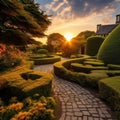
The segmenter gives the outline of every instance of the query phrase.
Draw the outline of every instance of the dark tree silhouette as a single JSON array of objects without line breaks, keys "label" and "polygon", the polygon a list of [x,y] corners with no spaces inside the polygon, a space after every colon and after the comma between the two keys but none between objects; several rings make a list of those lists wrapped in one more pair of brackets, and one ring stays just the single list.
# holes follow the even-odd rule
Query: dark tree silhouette
[{"label": "dark tree silhouette", "polygon": [[[51,23],[48,15],[40,9],[38,4],[34,3],[34,0],[0,0],[0,42],[2,42],[10,44],[24,45],[29,43],[33,43],[35,41],[30,37],[42,37],[46,35],[44,33],[45,31]],[[15,33],[17,36],[17,38],[15,38]]]}]

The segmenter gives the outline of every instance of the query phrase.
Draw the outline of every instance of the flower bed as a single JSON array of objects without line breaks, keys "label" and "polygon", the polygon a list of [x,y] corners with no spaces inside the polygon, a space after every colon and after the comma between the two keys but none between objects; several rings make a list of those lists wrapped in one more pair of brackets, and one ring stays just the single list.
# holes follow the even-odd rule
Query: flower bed
[{"label": "flower bed", "polygon": [[13,46],[9,46],[2,44],[0,44],[0,71],[4,71],[9,68],[16,67],[14,66],[20,65],[21,61],[22,61],[21,57],[21,53],[18,49]]},{"label": "flower bed", "polygon": [[55,100],[51,97],[40,97],[39,94],[34,94],[33,96],[25,98],[23,101],[18,101],[17,97],[12,97],[9,102],[7,106],[5,105],[4,100],[3,102],[0,98],[1,107],[0,105],[0,119],[3,120],[53,120],[54,116],[54,110],[56,105]]}]

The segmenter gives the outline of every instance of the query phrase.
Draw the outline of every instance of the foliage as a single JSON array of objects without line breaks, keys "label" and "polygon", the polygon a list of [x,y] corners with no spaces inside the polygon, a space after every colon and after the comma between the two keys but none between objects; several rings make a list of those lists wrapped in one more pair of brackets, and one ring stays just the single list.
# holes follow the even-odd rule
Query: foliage
[{"label": "foliage", "polygon": [[114,111],[118,112],[118,117],[120,120],[120,76],[116,76],[118,77],[113,77],[101,80],[99,84],[99,89],[100,97],[105,100],[107,101]]},{"label": "foliage", "polygon": [[96,56],[98,52],[99,48],[104,40],[104,38],[99,36],[91,36],[93,37],[89,37],[87,40],[86,47],[86,54],[92,56]]},{"label": "foliage", "polygon": [[3,78],[0,78],[0,90],[3,89],[8,86],[8,82]]},{"label": "foliage", "polygon": [[40,49],[36,52],[39,54],[48,54],[48,50],[44,49]]},{"label": "foliage", "polygon": [[[0,119],[3,120],[24,120],[22,119],[27,120],[52,120],[54,117],[54,109],[56,105],[55,100],[51,97],[40,97],[38,93],[38,97],[37,99],[33,99],[33,95],[32,97],[29,97],[25,99],[21,102],[18,101],[18,102],[9,103],[8,106],[4,105],[4,103],[0,108]],[[1,102],[3,102],[2,99]],[[43,100],[44,98],[44,102]]]},{"label": "foliage", "polygon": [[[31,36],[35,36],[42,37],[44,36],[44,32],[48,27],[51,23],[49,19],[49,16],[44,12],[40,9],[39,10],[38,4],[35,4],[34,1],[30,0],[4,0],[6,1],[1,0],[0,3],[0,36],[1,42],[3,42],[10,41],[7,43],[12,44],[20,44],[25,45],[29,43],[29,41],[33,43],[35,43],[33,39],[31,39]],[[13,37],[16,35],[17,38]],[[7,37],[10,36],[10,38]],[[19,38],[19,40],[16,39]]]},{"label": "foliage", "polygon": [[120,70],[120,65],[114,64],[110,64],[106,65],[108,66],[110,70]]},{"label": "foliage", "polygon": [[69,57],[73,54],[77,53],[76,49],[77,47],[78,46],[73,46],[75,45],[70,42],[65,42],[62,47],[63,53],[64,58],[65,57]]},{"label": "foliage", "polygon": [[[9,97],[16,96],[20,99],[18,100],[20,100],[27,96],[30,96],[37,93],[44,96],[49,96],[51,94],[52,88],[52,83],[53,77],[52,75],[48,73],[44,73],[35,71],[29,70],[23,67],[22,67],[20,68],[19,68],[15,70],[5,74],[1,75],[1,77],[5,79],[8,83],[10,85],[6,87],[0,91],[0,96],[3,96],[4,101],[8,102],[7,101],[11,98]],[[7,93],[7,97],[6,95]]]},{"label": "foliage", "polygon": [[107,64],[120,64],[120,46],[119,48],[120,44],[120,33],[119,35],[120,31],[120,25],[118,25],[107,37],[104,41],[99,50],[98,55],[98,59],[102,60]]},{"label": "foliage", "polygon": [[87,38],[93,35],[95,35],[95,32],[91,31],[84,31],[80,33],[74,38],[69,42],[66,42],[63,46],[63,53],[65,57],[69,57],[73,54],[78,54],[80,49],[80,48],[84,47],[85,43],[86,45]]},{"label": "foliage", "polygon": [[53,56],[46,56],[41,58],[33,59],[30,60],[34,61],[34,64],[37,65],[49,64],[57,62],[61,60],[61,57],[60,56],[56,56],[52,55]]},{"label": "foliage", "polygon": [[16,66],[20,64],[22,60],[21,57],[21,53],[18,49],[13,46],[9,46],[2,44],[0,44],[0,71],[3,71],[9,68]]},{"label": "foliage", "polygon": [[49,35],[47,40],[47,44],[49,51],[54,52],[62,51],[61,50],[61,48],[65,41],[66,41],[64,37],[65,36],[60,35],[62,34],[57,33],[53,33]]},{"label": "foliage", "polygon": [[[94,66],[87,64],[85,64],[73,63],[72,62],[71,67],[74,71],[80,72],[89,73],[93,70],[107,70],[108,68],[109,67],[102,66],[98,66],[99,63],[98,62],[96,63],[94,63]],[[101,64],[101,63],[100,62],[100,64]],[[96,67],[95,65],[96,64]]]}]

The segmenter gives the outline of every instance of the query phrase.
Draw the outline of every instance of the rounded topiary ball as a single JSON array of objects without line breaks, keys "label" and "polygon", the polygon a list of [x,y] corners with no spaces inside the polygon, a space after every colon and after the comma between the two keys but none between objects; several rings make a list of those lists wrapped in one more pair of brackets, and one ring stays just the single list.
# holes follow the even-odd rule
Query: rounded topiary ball
[{"label": "rounded topiary ball", "polygon": [[102,60],[107,64],[120,64],[120,25],[118,25],[107,37],[104,41],[99,50],[98,54],[97,58],[98,56],[98,59]]},{"label": "rounded topiary ball", "polygon": [[99,48],[104,40],[104,37],[98,36],[91,36],[93,37],[89,37],[87,40],[86,49],[86,54],[92,56],[93,56],[97,55]]}]

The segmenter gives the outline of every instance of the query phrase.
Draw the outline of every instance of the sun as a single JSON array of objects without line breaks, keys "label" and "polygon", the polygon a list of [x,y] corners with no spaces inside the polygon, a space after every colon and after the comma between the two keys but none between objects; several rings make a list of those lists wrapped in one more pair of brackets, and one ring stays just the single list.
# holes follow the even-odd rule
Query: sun
[{"label": "sun", "polygon": [[67,41],[69,41],[74,37],[73,34],[69,33],[67,33],[63,36],[65,37]]}]

